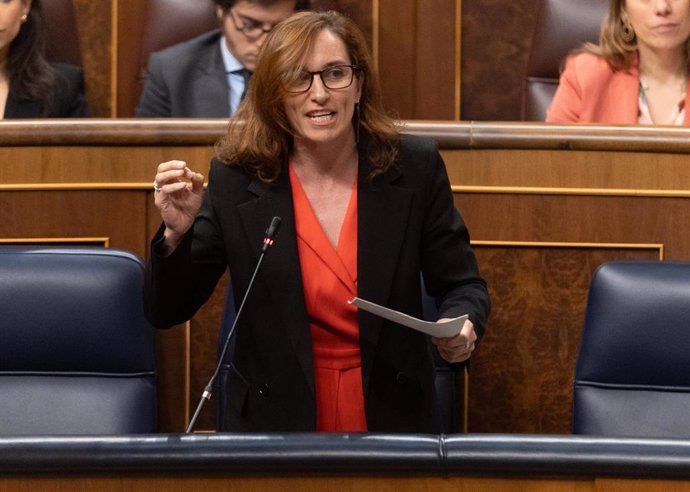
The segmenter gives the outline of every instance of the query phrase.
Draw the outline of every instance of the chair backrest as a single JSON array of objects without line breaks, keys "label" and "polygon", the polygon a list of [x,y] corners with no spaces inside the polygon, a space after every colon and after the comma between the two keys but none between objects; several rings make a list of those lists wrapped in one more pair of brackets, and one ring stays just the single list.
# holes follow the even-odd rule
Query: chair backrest
[{"label": "chair backrest", "polygon": [[591,283],[574,384],[573,429],[575,433],[614,436],[659,437],[690,437],[690,263],[670,262],[630,261],[605,263],[595,273]]},{"label": "chair backrest", "polygon": [[219,27],[220,24],[215,14],[215,4],[210,0],[147,0],[143,25],[144,29],[139,56],[134,60],[138,63],[137,98],[141,91],[146,74],[146,70],[150,54],[165,48],[192,38],[203,33]]},{"label": "chair backrest", "polygon": [[30,248],[0,247],[0,425],[0,435],[115,434],[150,433],[156,430],[156,376],[154,330],[144,318],[142,294],[144,269],[137,257],[127,252],[103,248]]},{"label": "chair backrest", "polygon": [[160,50],[221,26],[215,14],[215,4],[210,0],[148,0],[145,8],[144,23],[144,34],[142,40],[142,51],[140,55],[140,62],[145,67],[150,53]]},{"label": "chair backrest", "polygon": [[42,20],[45,29],[47,54],[48,61],[67,63],[82,66],[82,60],[76,14],[74,9],[73,0],[42,0]]},{"label": "chair backrest", "polygon": [[[465,368],[466,364],[451,364],[441,358],[435,346],[430,343],[432,352],[434,356],[435,370],[436,413],[434,425],[438,433],[448,434],[458,432],[458,412],[456,382],[458,371]],[[233,339],[229,344],[229,349],[226,353],[219,372],[216,405],[217,418],[216,423],[217,429],[221,430],[224,419],[228,379],[234,350]],[[234,321],[236,313],[232,285],[229,281],[219,339],[218,356],[221,352]],[[422,297],[423,319],[435,322],[438,318],[438,312],[433,298],[427,294],[422,279]]]},{"label": "chair backrest", "polygon": [[587,41],[598,42],[600,27],[608,8],[608,0],[542,0],[532,40],[523,92],[522,119],[529,121],[544,121],[546,113],[557,88],[562,65],[568,53],[577,48]]}]

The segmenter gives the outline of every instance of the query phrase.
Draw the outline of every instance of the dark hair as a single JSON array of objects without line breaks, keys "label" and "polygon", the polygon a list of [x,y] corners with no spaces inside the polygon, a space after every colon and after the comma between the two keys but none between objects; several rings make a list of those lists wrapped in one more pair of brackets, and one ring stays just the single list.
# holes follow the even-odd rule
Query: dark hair
[{"label": "dark hair", "polygon": [[[237,2],[242,0],[213,0],[215,4],[222,8],[223,11],[226,11],[233,7]],[[307,10],[311,8],[311,0],[296,0],[296,4],[295,11]],[[245,0],[250,3],[257,4],[261,6],[270,6],[285,0]]]},{"label": "dark hair", "polygon": [[15,97],[20,100],[43,101],[43,114],[49,113],[56,80],[55,72],[45,58],[45,44],[42,21],[41,0],[33,0],[25,22],[23,22],[18,34],[10,45],[6,68],[10,89]]},{"label": "dark hair", "polygon": [[384,172],[393,164],[397,151],[398,132],[393,120],[384,112],[378,79],[363,34],[350,19],[334,11],[324,12],[307,11],[295,14],[277,25],[268,35],[261,49],[254,74],[245,98],[230,122],[227,134],[217,145],[218,156],[226,163],[240,165],[263,181],[272,182],[279,176],[282,164],[289,155],[294,141],[293,132],[285,111],[283,100],[286,94],[284,86],[286,78],[300,73],[304,66],[304,59],[316,37],[323,30],[329,30],[344,42],[351,63],[359,68],[356,73],[362,88],[358,111],[353,116],[353,125],[359,124],[365,151],[373,166],[370,178]]}]

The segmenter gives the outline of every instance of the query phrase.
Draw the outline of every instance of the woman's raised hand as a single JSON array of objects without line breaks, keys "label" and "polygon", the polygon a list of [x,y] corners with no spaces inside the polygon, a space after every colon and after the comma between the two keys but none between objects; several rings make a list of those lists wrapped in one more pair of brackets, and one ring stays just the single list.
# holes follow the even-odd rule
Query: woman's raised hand
[{"label": "woman's raised hand", "polygon": [[155,205],[159,210],[166,228],[164,234],[166,250],[171,251],[175,249],[186,232],[190,229],[201,206],[204,190],[204,176],[191,170],[184,161],[173,160],[159,164],[154,182],[155,195]]}]

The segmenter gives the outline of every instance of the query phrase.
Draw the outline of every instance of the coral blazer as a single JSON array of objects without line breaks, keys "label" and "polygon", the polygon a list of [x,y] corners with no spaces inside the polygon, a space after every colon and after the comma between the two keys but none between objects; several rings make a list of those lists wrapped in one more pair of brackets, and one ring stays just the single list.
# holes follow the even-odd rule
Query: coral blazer
[{"label": "coral blazer", "polygon": [[[589,53],[579,53],[568,58],[552,103],[547,112],[546,121],[557,123],[592,123],[615,124],[634,124],[638,123],[639,105],[639,71],[636,63],[630,68],[614,72],[603,58]],[[684,125],[690,125],[690,90],[686,93]]]}]

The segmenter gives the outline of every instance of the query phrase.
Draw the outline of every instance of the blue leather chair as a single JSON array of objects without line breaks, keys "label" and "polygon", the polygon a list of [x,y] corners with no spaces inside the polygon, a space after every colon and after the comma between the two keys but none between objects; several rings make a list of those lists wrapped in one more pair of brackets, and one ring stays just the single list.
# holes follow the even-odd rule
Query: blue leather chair
[{"label": "blue leather chair", "polygon": [[574,432],[578,434],[641,437],[690,437],[690,263],[647,261],[607,262],[595,272],[591,283],[574,384]]},{"label": "blue leather chair", "polygon": [[0,392],[0,435],[114,434],[149,433],[156,430],[156,375],[154,330],[144,318],[142,294],[144,270],[137,257],[127,252],[103,248],[35,248],[0,247]]},{"label": "blue leather chair", "polygon": [[[434,358],[436,372],[435,377],[436,404],[435,427],[437,432],[441,434],[448,434],[458,432],[458,411],[456,381],[458,372],[466,367],[467,363],[451,364],[441,358],[435,346],[429,341]],[[217,417],[216,426],[219,430],[224,419],[227,382],[234,348],[232,339],[224,358],[218,376],[217,386],[216,411]],[[231,282],[228,282],[228,288],[219,338],[218,357],[222,351],[222,347],[233,323],[236,311]],[[430,321],[438,320],[438,312],[433,298],[427,294],[422,280],[422,297],[423,319]]]}]

